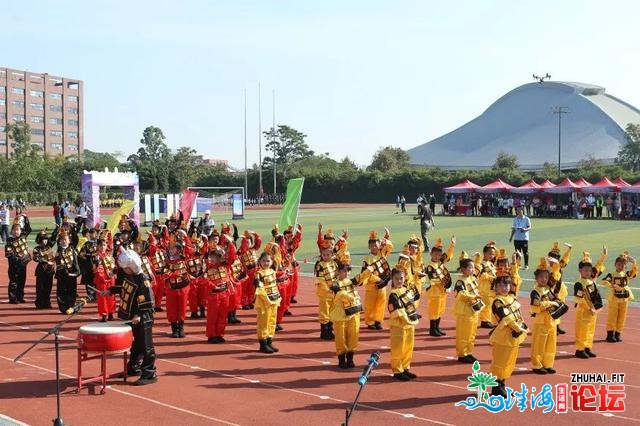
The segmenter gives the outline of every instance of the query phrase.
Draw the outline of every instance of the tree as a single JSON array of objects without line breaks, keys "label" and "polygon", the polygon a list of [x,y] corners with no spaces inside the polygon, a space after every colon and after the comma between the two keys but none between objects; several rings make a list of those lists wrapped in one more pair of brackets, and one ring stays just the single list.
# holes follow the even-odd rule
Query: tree
[{"label": "tree", "polygon": [[194,184],[200,176],[204,175],[204,168],[202,155],[199,155],[195,149],[188,147],[180,147],[177,152],[173,155],[171,174],[169,181],[171,190],[177,192],[189,186],[194,186]]},{"label": "tree", "polygon": [[517,156],[513,154],[509,154],[501,150],[496,157],[496,160],[492,167],[493,170],[515,170],[519,169],[519,165]]},{"label": "tree", "polygon": [[372,171],[377,170],[383,172],[394,172],[410,167],[410,157],[407,152],[400,148],[395,148],[391,146],[387,146],[379,149],[374,155],[371,163],[367,168],[367,170]]},{"label": "tree", "polygon": [[30,127],[26,121],[19,121],[7,125],[6,129],[9,139],[13,141],[10,146],[13,148],[12,158],[16,160],[30,156],[32,152],[31,137]]},{"label": "tree", "polygon": [[170,164],[172,159],[171,151],[164,141],[165,137],[161,129],[153,126],[148,126],[143,132],[143,137],[139,142],[144,146],[139,148],[136,154],[133,154],[128,157],[128,161],[134,170],[139,174],[142,188],[150,190],[154,192],[165,191],[169,189]]},{"label": "tree", "polygon": [[618,156],[615,161],[616,163],[633,172],[640,171],[640,124],[635,124],[629,123],[626,128],[625,135],[627,142],[618,153]]},{"label": "tree", "polygon": [[310,150],[308,145],[304,139],[308,136],[293,128],[286,125],[279,125],[277,130],[271,129],[263,132],[265,139],[268,140],[266,147],[266,151],[272,156],[266,156],[263,160],[263,166],[272,168],[275,156],[275,162],[277,166],[282,166],[286,172],[288,166],[298,161],[314,155],[314,151]]},{"label": "tree", "polygon": [[121,167],[119,160],[113,154],[107,153],[100,153],[85,149],[83,155],[83,168],[88,171],[101,171],[107,168],[112,171],[117,167]]},{"label": "tree", "polygon": [[557,165],[552,164],[548,162],[543,163],[543,169],[537,173],[537,176],[543,179],[550,179],[550,180],[558,177],[558,174]]}]

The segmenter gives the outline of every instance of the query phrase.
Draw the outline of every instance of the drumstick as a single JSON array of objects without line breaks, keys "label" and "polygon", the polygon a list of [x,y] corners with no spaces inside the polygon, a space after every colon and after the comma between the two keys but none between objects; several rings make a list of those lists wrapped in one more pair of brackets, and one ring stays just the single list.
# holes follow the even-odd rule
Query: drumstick
[{"label": "drumstick", "polygon": [[100,293],[100,291],[95,287],[91,285],[87,284],[86,286],[87,288],[96,292]]}]

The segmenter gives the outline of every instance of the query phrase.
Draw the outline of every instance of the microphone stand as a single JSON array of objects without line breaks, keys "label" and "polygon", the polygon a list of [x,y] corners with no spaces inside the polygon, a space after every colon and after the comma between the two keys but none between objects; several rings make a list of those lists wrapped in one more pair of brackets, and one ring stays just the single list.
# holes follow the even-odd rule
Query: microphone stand
[{"label": "microphone stand", "polygon": [[352,405],[349,409],[346,409],[345,416],[345,421],[341,426],[348,426],[350,418],[357,405],[360,395],[367,381],[369,376],[373,372],[373,367],[377,366],[379,362],[378,359],[380,358],[375,358],[372,356],[369,360],[370,364],[368,369],[367,367],[365,374],[359,378],[358,382],[360,386],[354,401]]},{"label": "microphone stand", "polygon": [[56,394],[57,416],[53,421],[53,426],[64,426],[64,422],[60,415],[61,408],[60,395],[60,379],[59,356],[59,334],[62,327],[65,324],[81,311],[82,306],[79,306],[74,312],[65,319],[58,323],[41,338],[30,346],[30,347],[15,358],[13,362],[18,362],[21,358],[33,349],[37,345],[45,340],[49,335],[54,334],[55,357],[56,379]]}]

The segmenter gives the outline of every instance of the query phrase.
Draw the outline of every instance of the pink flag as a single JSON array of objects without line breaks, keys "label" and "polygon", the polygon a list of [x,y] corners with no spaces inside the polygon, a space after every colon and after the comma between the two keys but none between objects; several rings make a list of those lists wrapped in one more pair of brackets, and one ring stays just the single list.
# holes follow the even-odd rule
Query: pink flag
[{"label": "pink flag", "polygon": [[198,195],[198,192],[185,189],[181,196],[180,203],[180,210],[183,215],[184,221],[188,223],[191,217],[192,212]]}]

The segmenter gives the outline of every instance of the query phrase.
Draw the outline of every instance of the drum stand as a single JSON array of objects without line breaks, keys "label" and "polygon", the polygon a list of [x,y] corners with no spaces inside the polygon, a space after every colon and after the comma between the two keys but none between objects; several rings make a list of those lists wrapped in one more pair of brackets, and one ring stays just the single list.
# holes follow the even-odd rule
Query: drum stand
[{"label": "drum stand", "polygon": [[64,426],[64,422],[60,415],[61,408],[60,397],[60,389],[59,346],[59,334],[62,327],[65,324],[75,316],[81,310],[81,306],[74,310],[73,313],[63,320],[58,323],[41,338],[26,350],[15,358],[13,362],[18,362],[21,358],[33,349],[37,345],[45,340],[49,335],[54,334],[55,356],[56,380],[56,394],[57,416],[53,421],[53,426]]}]

